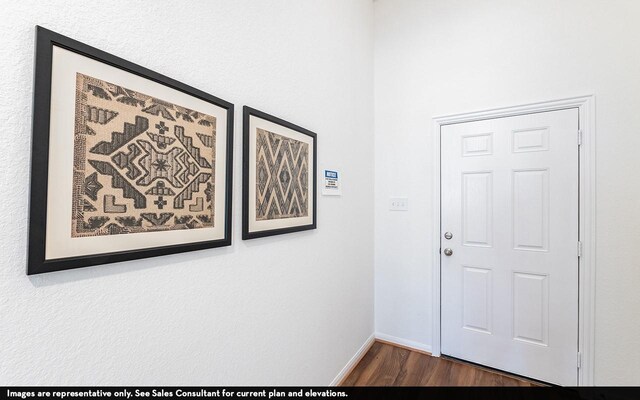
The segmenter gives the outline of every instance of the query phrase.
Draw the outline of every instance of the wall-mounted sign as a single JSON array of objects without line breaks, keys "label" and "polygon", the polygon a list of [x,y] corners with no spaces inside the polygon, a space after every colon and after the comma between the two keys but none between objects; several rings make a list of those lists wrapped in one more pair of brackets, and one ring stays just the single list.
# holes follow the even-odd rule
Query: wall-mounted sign
[{"label": "wall-mounted sign", "polygon": [[323,195],[328,196],[337,196],[341,195],[341,190],[339,176],[339,172],[332,170],[324,170],[324,182],[322,192]]}]

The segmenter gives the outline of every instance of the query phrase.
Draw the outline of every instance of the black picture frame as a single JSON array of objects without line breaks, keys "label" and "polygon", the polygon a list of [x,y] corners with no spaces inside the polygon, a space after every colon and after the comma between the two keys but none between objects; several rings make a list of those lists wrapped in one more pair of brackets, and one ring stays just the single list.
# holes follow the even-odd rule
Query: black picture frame
[{"label": "black picture frame", "polygon": [[[27,270],[28,275],[78,268],[200,250],[231,245],[233,156],[233,132],[234,104],[161,74],[42,27],[36,26],[32,139],[31,168]],[[45,250],[46,236],[50,133],[53,50],[54,46],[67,50],[160,84],[213,104],[226,110],[226,149],[222,150],[226,154],[224,192],[224,233],[221,239],[185,243],[165,246],[52,259],[47,260]]]},{"label": "black picture frame", "polygon": [[[243,184],[242,205],[243,209],[242,222],[242,239],[247,240],[302,231],[317,229],[317,134],[307,129],[277,117],[245,105],[243,108]],[[289,129],[310,137],[313,142],[311,150],[313,154],[311,187],[313,191],[313,195],[310,200],[313,206],[312,213],[312,222],[307,224],[291,226],[273,229],[253,231],[250,230],[250,196],[256,193],[250,189],[250,168],[255,168],[255,165],[251,165],[250,156],[250,148],[256,144],[251,142],[250,137],[250,118],[253,116],[262,119]]]}]

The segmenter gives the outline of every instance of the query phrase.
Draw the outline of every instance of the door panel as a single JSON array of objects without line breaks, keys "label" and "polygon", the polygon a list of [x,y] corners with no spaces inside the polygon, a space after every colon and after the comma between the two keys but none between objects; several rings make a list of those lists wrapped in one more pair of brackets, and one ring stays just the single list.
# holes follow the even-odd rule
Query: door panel
[{"label": "door panel", "polygon": [[492,309],[491,270],[485,268],[463,267],[463,328],[469,329],[486,333],[491,333]]},{"label": "door panel", "polygon": [[492,234],[492,212],[493,208],[492,199],[492,172],[472,172],[463,174],[462,200],[463,204],[462,229],[464,239],[463,243],[467,246],[475,246],[490,247]]},{"label": "door panel", "polygon": [[548,169],[538,169],[536,170],[521,170],[513,171],[513,241],[515,250],[548,251],[549,223],[549,204]]},{"label": "door panel", "polygon": [[452,251],[451,256],[441,256],[442,353],[555,384],[577,385],[578,311],[578,148],[577,143],[578,109],[556,111],[450,125],[441,127],[441,208],[442,233],[452,232],[450,241],[441,236],[441,247]]},{"label": "door panel", "polygon": [[548,320],[549,316],[548,287],[548,276],[546,275],[517,272],[513,272],[513,304],[514,308],[513,319],[513,325],[514,339],[545,346],[548,346]]}]

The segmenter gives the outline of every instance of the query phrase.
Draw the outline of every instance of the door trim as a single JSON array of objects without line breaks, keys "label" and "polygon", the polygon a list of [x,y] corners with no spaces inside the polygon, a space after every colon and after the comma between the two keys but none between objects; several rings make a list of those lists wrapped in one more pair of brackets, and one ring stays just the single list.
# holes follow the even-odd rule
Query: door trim
[{"label": "door trim", "polygon": [[582,132],[582,138],[579,157],[579,237],[582,244],[582,251],[579,260],[579,302],[578,351],[580,356],[576,361],[576,367],[581,363],[578,373],[578,386],[589,386],[594,384],[595,303],[596,241],[596,168],[595,148],[596,140],[595,117],[595,95],[588,95],[557,100],[450,115],[434,117],[432,127],[434,167],[433,172],[433,232],[432,241],[433,245],[432,296],[432,356],[441,356],[441,266],[440,261],[441,207],[440,203],[441,193],[441,127],[445,125],[559,110],[571,108],[579,108],[579,128]]}]

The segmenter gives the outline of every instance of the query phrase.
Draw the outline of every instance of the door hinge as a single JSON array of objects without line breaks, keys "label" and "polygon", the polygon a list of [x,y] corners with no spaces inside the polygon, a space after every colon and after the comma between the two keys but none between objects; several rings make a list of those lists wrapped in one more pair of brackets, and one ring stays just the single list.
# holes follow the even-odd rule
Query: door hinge
[{"label": "door hinge", "polygon": [[582,139],[583,133],[582,135],[582,130],[578,130],[577,140],[578,146],[581,146],[582,144]]},{"label": "door hinge", "polygon": [[578,241],[577,244],[577,256],[580,257],[582,256],[582,245],[581,241]]},{"label": "door hinge", "polygon": [[580,369],[582,368],[582,355],[579,351],[577,354],[577,368]]}]

